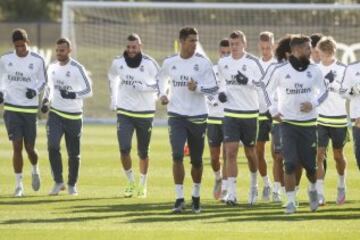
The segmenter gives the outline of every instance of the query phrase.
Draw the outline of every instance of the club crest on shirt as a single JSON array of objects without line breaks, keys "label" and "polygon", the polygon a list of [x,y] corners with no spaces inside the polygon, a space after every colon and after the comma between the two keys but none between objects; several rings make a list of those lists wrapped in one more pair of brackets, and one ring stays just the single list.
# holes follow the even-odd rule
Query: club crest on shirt
[{"label": "club crest on shirt", "polygon": [[144,72],[144,66],[142,64],[139,69],[141,71],[139,72]]},{"label": "club crest on shirt", "polygon": [[193,68],[195,72],[196,71],[199,71],[199,65],[197,64],[195,64]]},{"label": "club crest on shirt", "polygon": [[225,64],[224,69],[228,69],[228,65],[226,65]]},{"label": "club crest on shirt", "polygon": [[291,77],[288,73],[285,78],[286,79],[291,79]]},{"label": "club crest on shirt", "polygon": [[245,65],[242,66],[242,71],[246,71],[247,70],[247,66]]},{"label": "club crest on shirt", "polygon": [[12,67],[13,65],[12,61],[11,63],[10,61],[8,64],[9,67]]},{"label": "club crest on shirt", "polygon": [[122,65],[119,67],[121,71],[122,69],[123,71],[123,65]]},{"label": "club crest on shirt", "polygon": [[66,77],[70,77],[70,71],[67,71],[66,73]]},{"label": "club crest on shirt", "polygon": [[33,70],[34,68],[34,64],[32,63],[30,63],[28,67],[29,69]]},{"label": "club crest on shirt", "polygon": [[174,66],[176,65],[172,66],[171,70],[176,70],[176,66]]},{"label": "club crest on shirt", "polygon": [[306,74],[308,78],[312,78],[312,75],[310,71],[307,71],[307,74]]}]

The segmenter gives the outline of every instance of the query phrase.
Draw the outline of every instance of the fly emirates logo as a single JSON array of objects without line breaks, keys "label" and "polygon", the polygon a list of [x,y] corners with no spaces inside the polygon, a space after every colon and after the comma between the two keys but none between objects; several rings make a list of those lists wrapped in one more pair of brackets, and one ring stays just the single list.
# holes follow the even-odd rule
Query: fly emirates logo
[{"label": "fly emirates logo", "polygon": [[294,88],[286,88],[286,94],[291,95],[306,94],[311,92],[311,88],[309,87],[304,87],[304,84],[299,83],[295,83],[294,86]]}]

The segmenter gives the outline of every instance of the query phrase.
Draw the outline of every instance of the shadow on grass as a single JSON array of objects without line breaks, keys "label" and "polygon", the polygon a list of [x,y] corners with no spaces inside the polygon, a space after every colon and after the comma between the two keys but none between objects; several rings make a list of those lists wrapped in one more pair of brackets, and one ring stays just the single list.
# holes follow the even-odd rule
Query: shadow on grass
[{"label": "shadow on grass", "polygon": [[[4,197],[0,199],[0,206],[7,205],[34,205],[49,204],[54,203],[71,202],[92,201],[104,200],[109,199],[124,199],[124,197],[119,197],[101,198],[97,198],[91,197],[83,198],[64,196],[48,196],[45,200],[43,196],[30,196],[32,197],[28,197],[18,198],[10,197],[7,199],[12,199],[14,200],[9,200],[3,201]],[[38,198],[40,199],[35,199]],[[32,200],[27,200],[30,199]]]},{"label": "shadow on grass", "polygon": [[[210,202],[206,202],[202,204],[203,210],[201,214],[193,214],[189,205],[184,214],[171,214],[172,202],[154,203],[124,203],[122,204],[71,206],[63,210],[61,214],[65,214],[67,217],[50,218],[16,219],[7,220],[0,222],[0,225],[6,225],[40,223],[40,224],[86,222],[113,219],[119,219],[121,224],[126,223],[130,224],[178,222],[195,221],[201,221],[205,220],[209,223],[240,222],[245,222],[290,221],[335,220],[356,220],[360,219],[360,207],[347,207],[343,206],[339,207],[321,208],[315,213],[310,212],[307,207],[300,207],[296,214],[289,215],[285,215],[282,208],[278,205],[272,204],[259,204],[254,207],[250,208],[246,204],[241,204],[235,207],[229,207],[222,204]],[[82,199],[86,201],[91,199]],[[97,201],[102,199],[93,199]]]}]

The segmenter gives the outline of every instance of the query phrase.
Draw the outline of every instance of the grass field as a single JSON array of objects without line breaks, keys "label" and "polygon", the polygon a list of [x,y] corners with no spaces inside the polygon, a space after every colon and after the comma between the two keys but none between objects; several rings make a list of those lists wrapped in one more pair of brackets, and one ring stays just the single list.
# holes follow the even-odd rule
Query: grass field
[{"label": "grass field", "polygon": [[[360,174],[356,167],[350,143],[346,148],[349,169],[347,174],[348,200],[344,206],[336,206],[334,202],[336,194],[336,174],[333,161],[329,161],[329,169],[326,180],[326,193],[328,204],[315,213],[309,213],[305,188],[308,182],[303,179],[299,197],[300,205],[298,213],[290,216],[284,215],[281,207],[271,203],[259,203],[255,208],[247,208],[246,203],[249,181],[249,175],[242,151],[239,160],[240,172],[238,182],[238,191],[240,206],[234,208],[226,206],[212,199],[213,174],[209,162],[209,155],[206,148],[204,157],[205,167],[202,188],[202,214],[193,215],[188,208],[184,215],[173,215],[169,213],[174,201],[174,191],[171,171],[170,150],[166,127],[154,127],[151,149],[151,164],[147,199],[125,199],[121,193],[126,182],[119,162],[115,126],[97,125],[85,125],[82,144],[82,162],[80,180],[78,184],[79,196],[71,197],[64,193],[56,197],[46,196],[52,185],[46,149],[45,126],[39,125],[38,149],[41,157],[42,188],[37,194],[31,190],[29,161],[25,162],[25,198],[15,199],[11,195],[14,189],[14,176],[11,165],[11,150],[3,125],[0,129],[1,140],[0,145],[0,239],[170,239],[253,239],[360,239]],[[186,158],[187,173],[185,187],[187,204],[190,203],[191,184],[189,171],[190,165]],[[138,169],[138,164],[136,160],[133,168]],[[271,168],[270,155],[267,154]],[[260,190],[263,185],[260,180]]]}]

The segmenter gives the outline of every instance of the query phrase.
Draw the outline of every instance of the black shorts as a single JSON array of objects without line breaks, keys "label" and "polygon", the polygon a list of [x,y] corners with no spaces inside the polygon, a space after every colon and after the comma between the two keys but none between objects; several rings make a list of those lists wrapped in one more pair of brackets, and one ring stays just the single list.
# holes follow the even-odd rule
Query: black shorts
[{"label": "black shorts", "polygon": [[129,154],[131,150],[132,145],[132,139],[134,131],[136,131],[137,143],[138,155],[140,159],[144,159],[148,157],[149,147],[151,136],[152,130],[152,126],[153,118],[144,118],[132,117],[118,113],[117,118],[117,133],[119,146],[121,153],[125,154]]},{"label": "black shorts", "polygon": [[316,126],[310,126],[306,127],[293,125],[288,123],[281,123],[281,136],[283,148],[282,150],[284,159],[285,170],[287,174],[291,174],[295,172],[296,166],[300,164],[302,166],[306,169],[307,173],[312,175],[316,173],[316,155],[317,147]]},{"label": "black shorts", "polygon": [[223,141],[223,124],[209,124],[208,122],[207,127],[207,133],[208,143],[210,147],[220,147]]},{"label": "black shorts", "polygon": [[259,129],[257,139],[257,141],[264,142],[269,141],[270,139],[269,134],[270,136],[272,121],[269,119],[265,120],[259,120]]},{"label": "black shorts", "polygon": [[23,138],[25,143],[33,145],[35,145],[35,142],[37,134],[37,114],[35,113],[27,113],[8,111],[4,110],[4,120],[6,127],[9,139],[9,140],[13,141],[18,140]]},{"label": "black shorts", "polygon": [[332,142],[332,147],[335,149],[340,149],[344,147],[345,145],[349,140],[348,130],[347,127],[343,127],[339,128],[331,127],[320,125],[317,126],[317,131],[318,147],[327,147],[329,143],[330,138]]},{"label": "black shorts", "polygon": [[224,119],[224,142],[237,142],[241,141],[246,147],[253,147],[256,143],[257,139],[258,125],[258,119],[256,118],[241,118],[227,117],[227,115]]},{"label": "black shorts", "polygon": [[282,145],[281,132],[281,128],[279,123],[275,123],[277,124],[274,124],[273,123],[271,132],[272,136],[272,142],[273,148],[275,153],[281,153],[282,151]]},{"label": "black shorts", "polygon": [[[196,167],[202,167],[202,159],[204,148],[204,143],[206,127],[206,117],[202,118],[204,119],[195,123],[191,118],[185,117],[175,117],[173,116],[168,118],[169,131],[169,135],[172,151],[172,155],[173,161],[183,161],[184,154],[184,150],[185,142],[187,141],[190,153],[191,164]],[[196,119],[199,120],[199,118]]]}]

